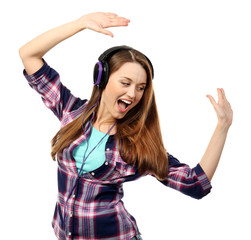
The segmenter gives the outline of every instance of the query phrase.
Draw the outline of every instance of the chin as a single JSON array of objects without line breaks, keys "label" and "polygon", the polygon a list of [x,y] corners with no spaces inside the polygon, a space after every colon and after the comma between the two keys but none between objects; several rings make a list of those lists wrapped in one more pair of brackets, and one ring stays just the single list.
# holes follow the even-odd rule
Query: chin
[{"label": "chin", "polygon": [[114,117],[114,119],[119,120],[124,118],[125,117],[125,113],[123,116],[118,116]]},{"label": "chin", "polygon": [[117,114],[113,116],[115,120],[116,119],[119,120],[119,119],[123,119],[125,117],[126,113],[120,114],[122,113],[118,114]]}]

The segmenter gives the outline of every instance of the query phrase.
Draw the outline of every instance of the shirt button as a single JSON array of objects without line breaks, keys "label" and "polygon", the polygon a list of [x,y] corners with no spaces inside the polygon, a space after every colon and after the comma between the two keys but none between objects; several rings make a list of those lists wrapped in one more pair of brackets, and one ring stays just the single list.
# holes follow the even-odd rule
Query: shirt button
[{"label": "shirt button", "polygon": [[96,174],[93,172],[90,174],[93,176]]},{"label": "shirt button", "polygon": [[74,194],[71,196],[74,198],[77,196]]},{"label": "shirt button", "polygon": [[106,151],[110,151],[110,148],[107,148]]},{"label": "shirt button", "polygon": [[105,162],[105,165],[108,165],[108,162]]},{"label": "shirt button", "polygon": [[71,236],[71,232],[70,233],[69,231],[68,236]]},{"label": "shirt button", "polygon": [[73,217],[73,213],[70,213],[70,217]]}]

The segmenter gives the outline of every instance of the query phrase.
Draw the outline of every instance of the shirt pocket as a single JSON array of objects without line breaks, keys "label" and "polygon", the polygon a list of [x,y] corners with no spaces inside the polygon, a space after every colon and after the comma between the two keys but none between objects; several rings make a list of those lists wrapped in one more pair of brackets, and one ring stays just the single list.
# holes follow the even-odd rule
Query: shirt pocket
[{"label": "shirt pocket", "polygon": [[126,178],[132,176],[134,176],[136,173],[136,168],[133,166],[125,163],[117,162],[116,163],[115,170],[118,172],[120,177],[122,178]]},{"label": "shirt pocket", "polygon": [[86,173],[82,175],[83,178],[87,178],[88,179],[101,181],[109,179],[113,172],[114,171],[112,166],[106,161],[101,165],[101,166],[92,171]]},{"label": "shirt pocket", "polygon": [[138,173],[137,168],[133,166],[121,161],[113,162],[111,162],[105,161],[103,165],[96,169],[83,175],[84,178],[89,178],[92,182],[96,180],[99,184],[101,180],[101,182],[106,184],[106,181],[110,183],[117,183],[122,182],[126,180],[130,181],[131,177],[133,181],[135,175]]}]

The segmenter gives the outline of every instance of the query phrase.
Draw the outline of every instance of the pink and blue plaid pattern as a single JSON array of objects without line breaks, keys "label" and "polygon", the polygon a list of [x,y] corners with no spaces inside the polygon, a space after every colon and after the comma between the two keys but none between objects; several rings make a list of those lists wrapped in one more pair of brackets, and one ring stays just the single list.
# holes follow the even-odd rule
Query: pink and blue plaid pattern
[{"label": "pink and blue plaid pattern", "polygon": [[[85,173],[78,178],[78,174],[75,161],[72,155],[73,149],[88,138],[92,125],[91,120],[86,127],[88,131],[77,139],[58,156],[58,196],[52,225],[58,239],[63,240],[129,240],[135,236],[140,234],[136,221],[128,212],[125,208],[122,200],[123,196],[123,182],[132,181],[148,174],[143,175],[139,173],[137,167],[129,165],[122,160],[114,136],[109,136],[105,149],[106,161],[102,166],[92,172]],[[43,67],[32,75],[28,76],[24,70],[24,74],[28,81],[29,85],[39,93],[45,105],[57,116],[61,123],[62,127],[78,117],[82,113],[87,101],[74,97],[68,89],[60,83],[60,78],[58,73],[44,62]],[[167,179],[161,182],[167,186],[177,190],[196,199],[199,199],[210,193],[211,185],[207,177],[199,164],[195,168],[191,169],[188,165],[181,163],[171,155],[169,155],[169,170]],[[72,190],[76,182],[76,187]]]}]

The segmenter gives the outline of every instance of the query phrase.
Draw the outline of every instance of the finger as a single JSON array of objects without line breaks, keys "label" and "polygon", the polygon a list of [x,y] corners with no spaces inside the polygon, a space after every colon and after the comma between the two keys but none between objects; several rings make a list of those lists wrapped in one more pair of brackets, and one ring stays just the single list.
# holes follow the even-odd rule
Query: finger
[{"label": "finger", "polygon": [[117,14],[109,12],[105,13],[106,16],[113,18],[119,15],[117,15]]},{"label": "finger", "polygon": [[226,95],[224,89],[222,87],[221,89],[223,96],[223,98],[227,101]]},{"label": "finger", "polygon": [[206,95],[206,97],[210,100],[211,104],[215,107],[217,106],[217,104],[214,98],[210,95]]},{"label": "finger", "polygon": [[231,108],[231,106],[226,97],[224,89],[222,89],[223,95],[224,104],[227,106],[230,106]]},{"label": "finger", "polygon": [[106,13],[105,12],[106,17],[107,17],[111,20],[119,21],[117,20],[122,21],[130,22],[130,20],[124,17],[118,16],[118,15],[114,13],[108,13],[110,12]]},{"label": "finger", "polygon": [[225,92],[223,88],[219,89],[220,93],[219,94],[219,103],[224,104],[229,104],[225,94]]},{"label": "finger", "polygon": [[123,26],[128,26],[128,25],[130,21],[131,20],[124,18],[120,17],[116,17],[118,18],[110,19],[110,27]]},{"label": "finger", "polygon": [[224,90],[223,92],[221,88],[217,88],[218,98],[218,102],[221,103],[225,101]]},{"label": "finger", "polygon": [[100,29],[100,31],[98,32],[105,34],[106,35],[110,35],[108,36],[114,37],[113,33],[105,29]]}]

